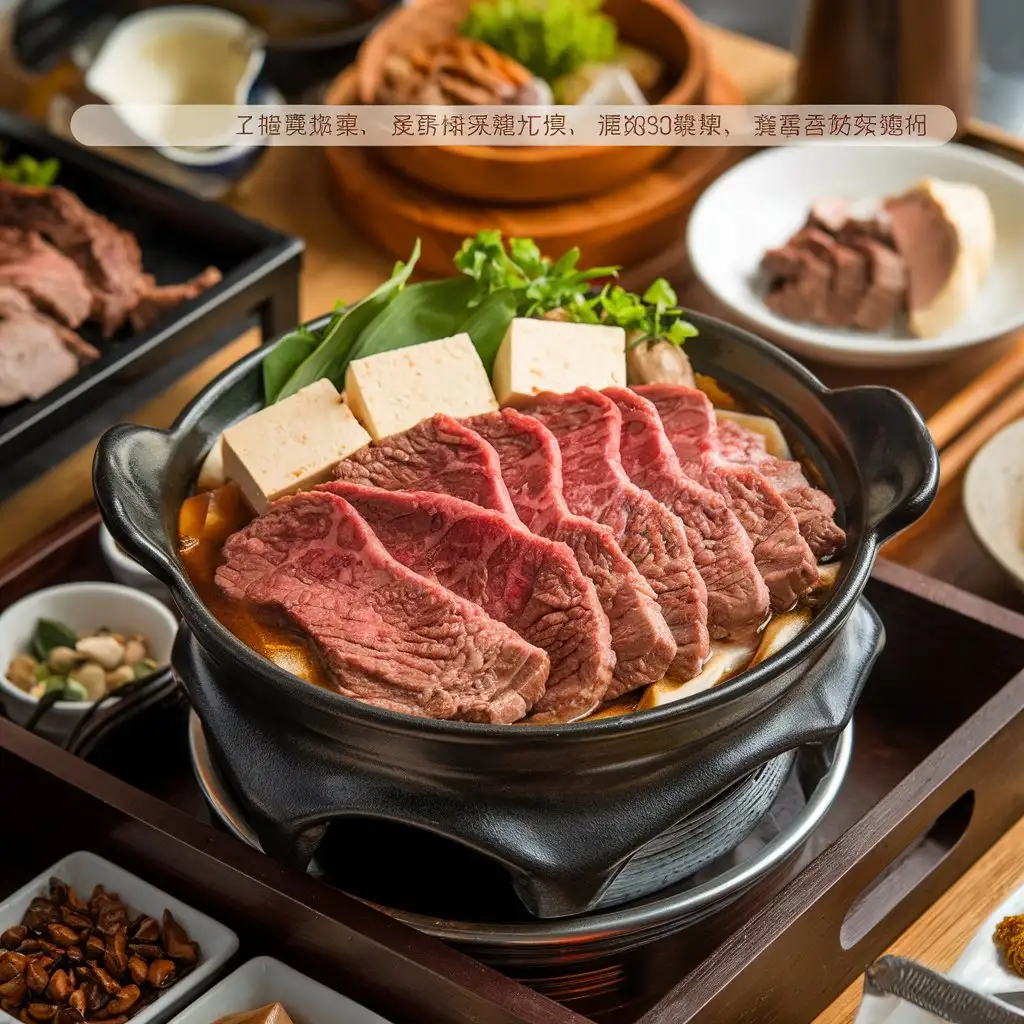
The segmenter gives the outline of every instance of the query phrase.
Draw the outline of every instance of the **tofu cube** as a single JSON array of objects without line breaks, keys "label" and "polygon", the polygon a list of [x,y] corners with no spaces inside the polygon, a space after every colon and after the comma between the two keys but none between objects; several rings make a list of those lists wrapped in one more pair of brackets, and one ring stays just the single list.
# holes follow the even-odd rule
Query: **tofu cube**
[{"label": "tofu cube", "polygon": [[375,441],[406,429],[435,414],[442,413],[458,418],[494,411],[498,408],[486,371],[469,335],[462,333],[451,337],[381,353],[353,361],[346,372],[346,394],[356,416]]},{"label": "tofu cube", "polygon": [[263,512],[271,502],[282,496],[310,488],[330,478],[335,465],[342,459],[369,443],[370,437],[359,424],[345,400],[328,379],[321,379],[282,401],[268,407],[227,429],[223,436],[224,477],[238,484],[245,498],[257,513]]},{"label": "tofu cube", "polygon": [[620,327],[571,323],[554,320],[515,318],[511,322],[497,354],[494,373],[494,390],[501,405],[525,404],[541,392],[569,393],[582,385],[599,390],[611,386],[626,387],[626,332]]}]

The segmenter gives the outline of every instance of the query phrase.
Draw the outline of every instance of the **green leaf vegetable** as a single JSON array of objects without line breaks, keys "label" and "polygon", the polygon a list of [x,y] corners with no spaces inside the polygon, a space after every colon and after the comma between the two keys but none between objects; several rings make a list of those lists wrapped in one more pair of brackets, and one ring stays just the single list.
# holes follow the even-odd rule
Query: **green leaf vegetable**
[{"label": "green leaf vegetable", "polygon": [[31,653],[40,661],[46,661],[51,651],[57,647],[66,647],[75,648],[78,640],[77,633],[67,625],[58,621],[40,618],[37,622],[30,644]]},{"label": "green leaf vegetable", "polygon": [[266,357],[263,364],[265,401],[269,404],[279,401],[324,377],[330,379],[340,391],[344,386],[345,371],[361,335],[406,285],[420,255],[420,245],[417,241],[409,260],[397,263],[390,278],[365,298],[337,311],[321,334],[316,335],[301,327],[283,338]]},{"label": "green leaf vegetable", "polygon": [[489,375],[492,371],[497,352],[513,317],[539,317],[559,309],[571,321],[624,327],[632,345],[658,337],[680,344],[698,332],[683,319],[675,294],[667,282],[659,278],[641,296],[609,283],[594,296],[595,282],[617,275],[617,267],[578,269],[579,251],[574,247],[555,261],[543,256],[533,240],[512,238],[506,243],[499,231],[484,231],[464,242],[454,261],[462,275],[441,280],[406,284],[419,256],[419,242],[407,263],[397,263],[391,278],[363,300],[337,310],[327,326],[315,332],[301,326],[280,340],[263,362],[264,386],[267,404],[286,398],[324,376],[342,391],[347,367],[354,360],[462,333],[468,333]]},{"label": "green leaf vegetable", "polygon": [[60,171],[60,162],[55,158],[51,158],[40,161],[27,154],[23,154],[11,162],[0,162],[0,180],[11,182],[16,184],[39,187],[48,187],[54,183]]},{"label": "green leaf vegetable", "polygon": [[614,57],[617,40],[615,21],[601,12],[602,0],[482,0],[473,5],[460,30],[462,35],[485,43],[516,60],[536,76],[549,82],[576,71],[587,62],[608,62]]},{"label": "green leaf vegetable", "polygon": [[466,240],[454,260],[456,268],[476,283],[476,290],[470,304],[478,305],[490,295],[505,290],[512,293],[516,306],[516,317],[537,317],[554,310],[570,307],[584,302],[595,280],[615,276],[619,268],[604,267],[578,270],[579,250],[575,248],[569,250],[555,261],[543,256],[535,243],[529,239],[509,238],[507,249],[500,231],[482,231],[474,238]]},{"label": "green leaf vegetable", "polygon": [[596,297],[584,299],[566,308],[567,315],[575,322],[620,326],[628,333],[631,348],[648,340],[664,339],[681,346],[687,339],[697,335],[697,329],[683,318],[683,310],[678,306],[676,293],[664,279],[660,278],[653,282],[641,296],[627,291],[616,285],[606,285]]}]

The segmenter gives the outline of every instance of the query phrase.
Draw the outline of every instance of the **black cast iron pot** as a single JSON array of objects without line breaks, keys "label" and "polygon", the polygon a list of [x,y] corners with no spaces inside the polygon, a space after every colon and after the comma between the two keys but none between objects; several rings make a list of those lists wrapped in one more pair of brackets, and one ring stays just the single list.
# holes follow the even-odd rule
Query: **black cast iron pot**
[{"label": "black cast iron pot", "polygon": [[700,334],[686,344],[694,367],[780,422],[791,441],[818,469],[849,535],[842,571],[830,599],[806,631],[782,651],[717,689],[647,712],[571,726],[489,726],[418,719],[361,704],[294,678],[242,644],[207,611],[193,590],[177,554],[177,516],[205,453],[227,425],[262,406],[261,350],[238,363],[206,387],[168,432],[126,425],[113,428],[100,441],[94,468],[95,489],[105,522],[123,548],[170,587],[185,621],[174,653],[174,666],[202,721],[209,742],[267,852],[304,868],[330,821],[347,817],[387,819],[461,843],[506,865],[522,903],[538,917],[567,916],[593,908],[632,854],[767,761],[798,746],[834,737],[849,721],[859,691],[882,645],[882,625],[861,597],[879,546],[926,511],[937,488],[937,456],[925,426],[909,401],[884,387],[829,391],[797,362],[763,340],[714,319],[693,315]]}]

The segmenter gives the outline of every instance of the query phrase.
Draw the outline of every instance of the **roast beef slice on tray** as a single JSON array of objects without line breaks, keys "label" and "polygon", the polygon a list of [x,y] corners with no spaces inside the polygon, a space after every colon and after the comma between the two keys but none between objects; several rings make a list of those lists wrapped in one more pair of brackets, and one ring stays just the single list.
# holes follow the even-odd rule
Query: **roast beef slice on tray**
[{"label": "roast beef slice on tray", "polygon": [[224,547],[225,563],[217,571],[216,581],[229,596],[281,609],[318,645],[342,694],[384,709],[425,717],[488,723],[510,723],[522,719],[544,693],[549,670],[549,657],[473,603],[409,569],[392,557],[355,509],[338,495],[318,490],[278,500],[268,511],[228,539]]},{"label": "roast beef slice on tray", "polygon": [[209,268],[190,282],[178,285],[157,286],[143,268],[141,251],[134,236],[87,207],[71,192],[58,186],[43,188],[0,182],[0,224],[39,234],[79,267],[90,293],[90,318],[98,320],[104,338],[112,337],[134,312],[133,325],[136,329],[149,325],[166,309],[198,294],[220,279],[219,270]]},{"label": "roast beef slice on tray", "polygon": [[565,543],[572,551],[581,570],[592,580],[609,624],[612,646],[616,659],[613,679],[606,696],[608,700],[663,678],[676,655],[677,645],[658,605],[652,588],[622,551],[610,529],[587,518],[571,513],[563,495],[561,453],[554,435],[537,420],[510,408],[472,418],[464,422],[492,446],[499,456],[502,476],[520,519],[533,532]]},{"label": "roast beef slice on tray", "polygon": [[538,536],[501,514],[447,495],[429,492],[391,491],[336,480],[321,487],[342,497],[358,511],[391,555],[402,564],[472,602],[550,656],[550,670],[546,691],[534,706],[531,718],[538,722],[568,722],[594,710],[607,695],[614,663],[608,624],[591,581],[585,577],[568,547]]},{"label": "roast beef slice on tray", "polygon": [[564,496],[572,511],[610,527],[621,549],[650,584],[678,647],[670,672],[677,679],[688,679],[697,673],[709,650],[707,588],[695,565],[683,524],[671,511],[630,480],[619,459],[620,416],[613,402],[594,390],[582,388],[568,395],[544,393],[522,411],[542,422],[556,437],[561,452]]},{"label": "roast beef slice on tray", "polygon": [[[649,399],[650,407],[633,409],[637,429],[653,434],[659,421],[679,461],[684,475],[719,495],[738,520],[752,543],[754,562],[769,591],[772,607],[777,611],[788,609],[817,584],[819,577],[816,560],[801,532],[795,514],[774,486],[752,466],[730,464],[719,457],[714,447],[715,415],[708,397],[698,389],[677,385],[646,385],[626,394]],[[635,408],[639,405],[636,397],[629,397]]]},{"label": "roast beef slice on tray", "polygon": [[0,226],[0,284],[11,286],[23,292],[38,309],[70,328],[78,327],[89,315],[92,302],[90,290],[82,273],[77,265],[48,243],[36,232]]}]

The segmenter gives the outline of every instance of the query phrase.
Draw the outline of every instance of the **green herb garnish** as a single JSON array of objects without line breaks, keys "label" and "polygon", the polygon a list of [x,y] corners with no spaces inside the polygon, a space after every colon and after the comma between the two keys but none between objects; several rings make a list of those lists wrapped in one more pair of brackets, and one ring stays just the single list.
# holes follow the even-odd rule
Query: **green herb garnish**
[{"label": "green herb garnish", "polygon": [[601,12],[602,0],[483,0],[473,5],[460,30],[463,36],[476,39],[511,57],[541,79],[550,82],[575,71],[588,62],[608,62],[614,57],[617,40],[617,30],[614,20]]},{"label": "green herb garnish", "polygon": [[696,328],[682,317],[683,311],[677,304],[677,294],[664,279],[660,278],[653,282],[641,296],[614,285],[606,286],[598,296],[586,299],[566,307],[567,316],[576,322],[621,326],[629,334],[631,347],[652,339],[664,339],[681,346],[687,339],[698,334]]},{"label": "green herb garnish", "polygon": [[471,239],[467,239],[455,257],[455,266],[476,283],[476,292],[470,301],[470,305],[478,305],[491,295],[502,290],[510,291],[515,298],[516,317],[538,317],[548,312],[581,303],[586,299],[594,280],[615,276],[619,268],[607,267],[578,270],[579,250],[574,248],[566,252],[556,261],[543,257],[537,245],[530,239],[510,238],[507,247],[499,231],[483,231]]},{"label": "green herb garnish", "polygon": [[48,187],[54,183],[60,170],[60,163],[55,157],[39,161],[27,154],[23,154],[11,162],[0,162],[0,180],[11,182],[16,184],[39,187]]}]

